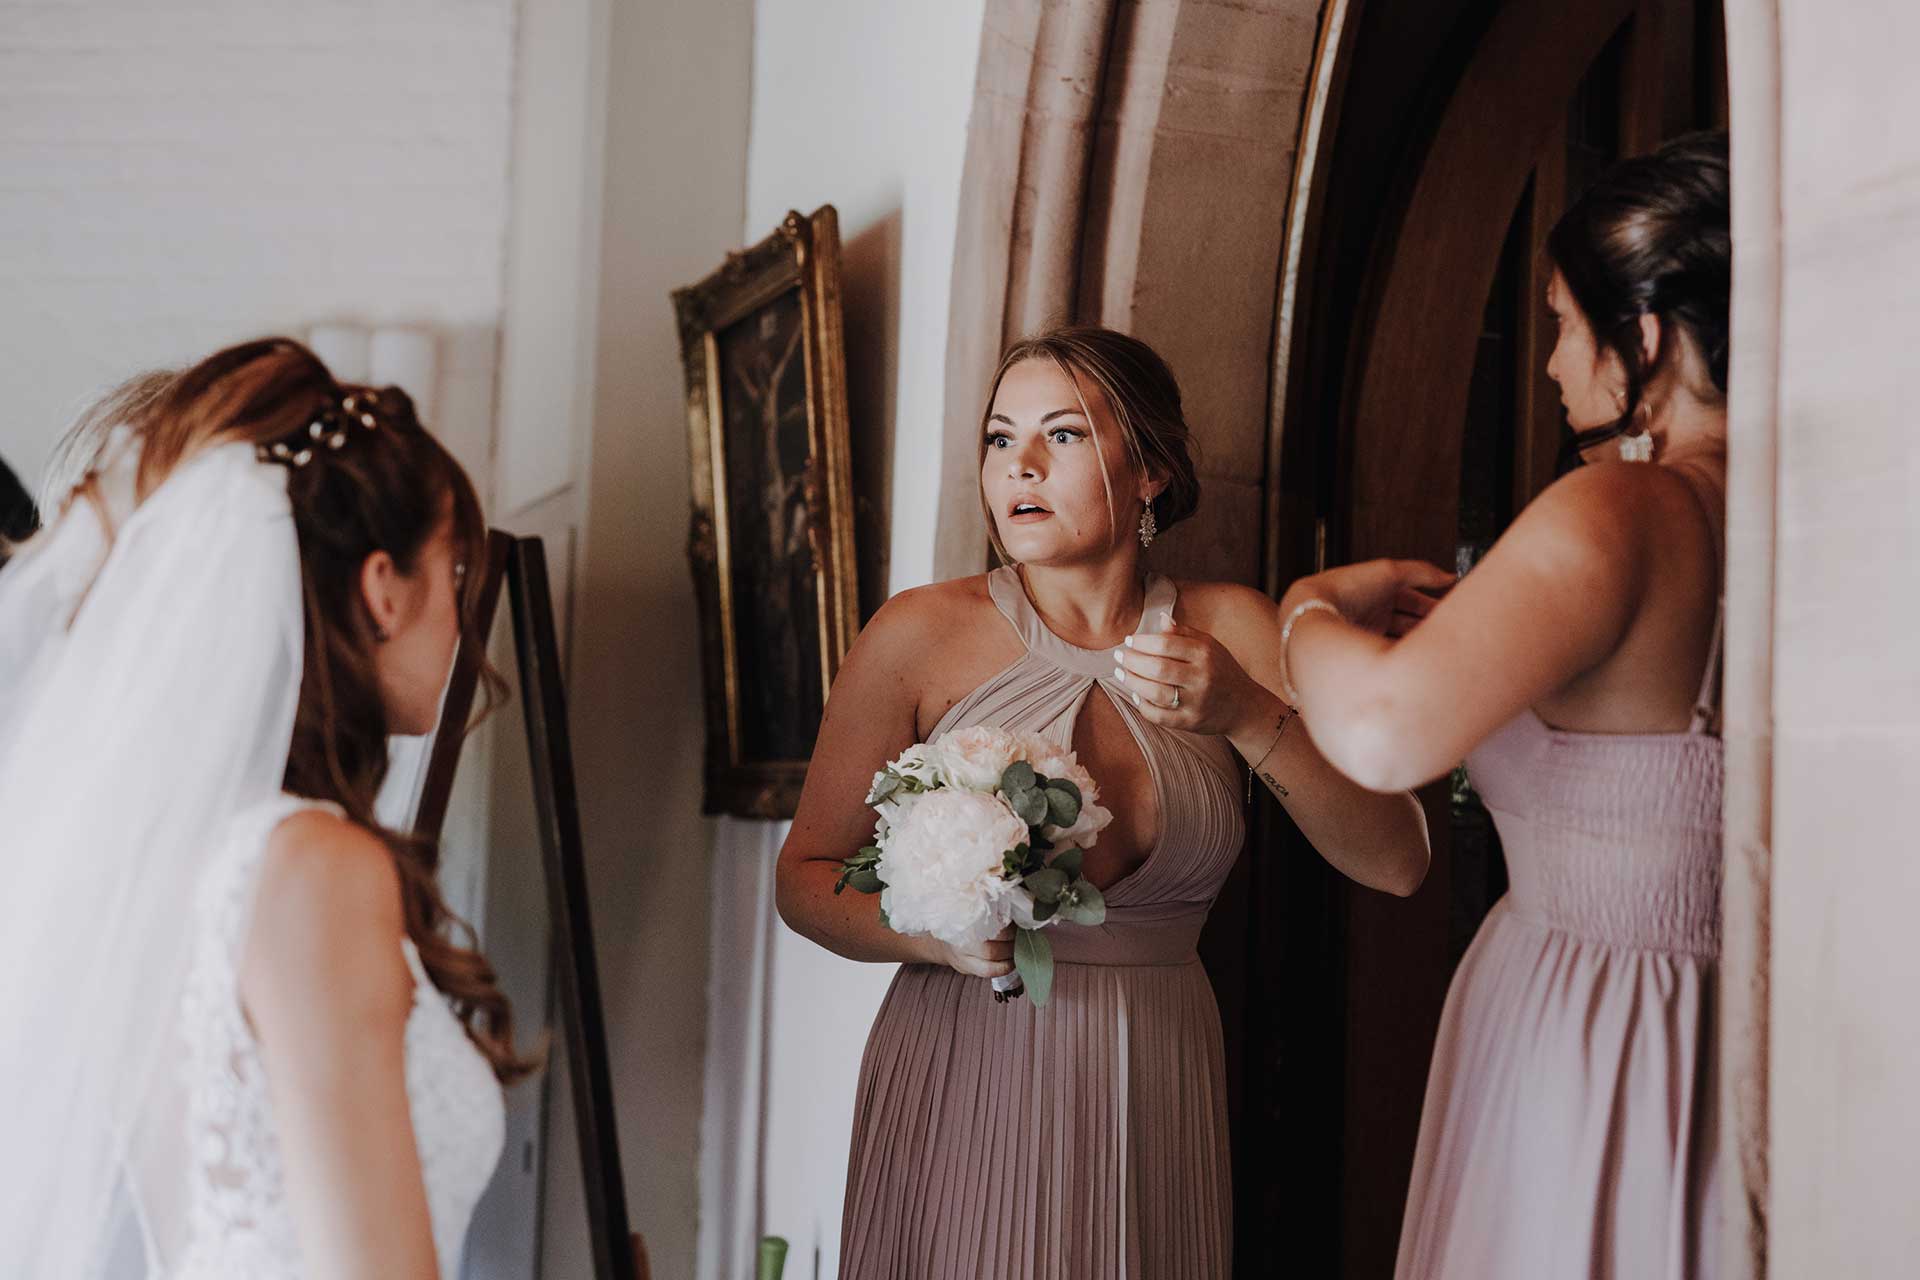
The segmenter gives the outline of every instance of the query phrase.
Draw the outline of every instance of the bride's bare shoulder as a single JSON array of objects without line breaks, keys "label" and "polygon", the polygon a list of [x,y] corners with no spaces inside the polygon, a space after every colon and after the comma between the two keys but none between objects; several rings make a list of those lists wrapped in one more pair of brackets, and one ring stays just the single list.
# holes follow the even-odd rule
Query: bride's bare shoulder
[{"label": "bride's bare shoulder", "polygon": [[281,820],[269,838],[256,892],[242,976],[250,1010],[257,998],[301,1004],[344,999],[370,1013],[377,1009],[404,1017],[412,986],[398,943],[405,933],[399,871],[386,844],[373,831],[332,811],[308,808]]}]

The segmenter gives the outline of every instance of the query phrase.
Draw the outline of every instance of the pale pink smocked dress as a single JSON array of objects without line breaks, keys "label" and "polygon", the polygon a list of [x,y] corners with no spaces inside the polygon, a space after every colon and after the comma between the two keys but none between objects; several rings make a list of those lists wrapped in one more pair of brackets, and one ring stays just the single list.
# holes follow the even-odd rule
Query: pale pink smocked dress
[{"label": "pale pink smocked dress", "polygon": [[[1052,1000],[1043,1010],[1024,999],[996,1005],[987,980],[928,965],[902,965],[871,1031],[860,1074],[841,1242],[841,1276],[853,1280],[1223,1280],[1231,1271],[1231,1191],[1221,1023],[1212,990],[1194,949],[1209,908],[1237,857],[1244,836],[1239,760],[1225,740],[1168,730],[1144,720],[1112,679],[1113,654],[1070,646],[1044,628],[1011,568],[990,574],[991,597],[1026,642],[1027,653],[950,709],[934,733],[981,724],[1037,731],[1064,745],[1087,696],[1111,696],[1147,761],[1159,803],[1161,836],[1144,864],[1107,890],[1107,924],[1095,929],[1062,924],[1049,931],[1057,964]],[[1172,609],[1174,586],[1158,576],[1148,583],[1147,610]]]},{"label": "pale pink smocked dress", "polygon": [[1718,1190],[1714,1084],[1714,985],[1720,933],[1723,746],[1710,731],[1719,628],[1691,727],[1684,733],[1609,735],[1557,731],[1528,710],[1481,745],[1467,761],[1472,782],[1492,813],[1508,863],[1511,887],[1484,923],[1454,977],[1436,1044],[1399,1252],[1397,1280],[1695,1280],[1713,1275]]}]

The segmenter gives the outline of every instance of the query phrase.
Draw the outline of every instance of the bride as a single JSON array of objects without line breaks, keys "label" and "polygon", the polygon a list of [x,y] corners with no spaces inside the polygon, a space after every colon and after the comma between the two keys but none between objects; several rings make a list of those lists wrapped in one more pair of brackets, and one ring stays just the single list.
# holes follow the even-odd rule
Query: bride
[{"label": "bride", "polygon": [[110,405],[114,431],[80,430],[91,465],[58,517],[0,572],[0,973],[0,1129],[11,1157],[0,1171],[0,1273],[34,1277],[145,1274],[196,1280],[284,1277],[449,1277],[503,1141],[502,1086],[530,1069],[514,1050],[508,1007],[484,958],[448,938],[459,925],[436,891],[432,845],[379,827],[372,814],[391,735],[431,731],[453,652],[473,620],[476,585],[464,576],[486,534],[471,483],[397,390],[342,386],[304,346],[274,338],[230,348],[175,376],[142,379]]}]

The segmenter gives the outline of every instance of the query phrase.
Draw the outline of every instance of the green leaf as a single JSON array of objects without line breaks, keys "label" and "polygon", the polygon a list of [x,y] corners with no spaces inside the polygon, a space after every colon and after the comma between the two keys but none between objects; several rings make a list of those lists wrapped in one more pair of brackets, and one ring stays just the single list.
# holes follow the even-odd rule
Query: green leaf
[{"label": "green leaf", "polygon": [[1047,784],[1048,789],[1065,791],[1074,801],[1078,805],[1084,803],[1082,794],[1076,784],[1066,779],[1050,779]]},{"label": "green leaf", "polygon": [[1081,810],[1081,803],[1076,790],[1069,783],[1050,785],[1044,792],[1046,799],[1050,824],[1059,827],[1070,827],[1077,821]]},{"label": "green leaf", "polygon": [[1055,868],[1048,867],[1029,873],[1024,880],[1024,885],[1037,902],[1057,902],[1070,883],[1066,873]]},{"label": "green leaf", "polygon": [[904,781],[902,777],[890,771],[885,772],[873,789],[870,802],[879,803],[886,801],[900,790]]},{"label": "green leaf", "polygon": [[1103,924],[1106,917],[1104,898],[1099,889],[1083,877],[1073,882],[1061,897],[1059,912],[1062,919],[1071,923],[1090,926]]},{"label": "green leaf", "polygon": [[1050,997],[1054,966],[1050,943],[1040,931],[1021,928],[1016,930],[1015,949],[1015,965],[1025,987],[1026,994],[1036,1007],[1044,1007]]},{"label": "green leaf", "polygon": [[1015,761],[1004,770],[1000,782],[1000,789],[1011,797],[1013,793],[1031,790],[1036,786],[1037,776],[1031,765],[1024,761]]},{"label": "green leaf", "polygon": [[1062,872],[1072,881],[1080,877],[1084,853],[1079,848],[1068,848],[1054,855],[1049,866]]},{"label": "green leaf", "polygon": [[869,894],[881,892],[886,886],[874,869],[864,868],[853,871],[847,878],[847,883],[858,892]]},{"label": "green leaf", "polygon": [[[881,884],[874,870],[881,855],[879,847],[870,846],[862,849],[855,855],[840,862],[840,874],[836,881],[833,892],[837,895],[851,883],[862,892],[877,892]],[[871,889],[863,887],[864,881],[855,882],[863,874],[871,877],[876,887]]]},{"label": "green leaf", "polygon": [[1049,808],[1046,793],[1034,790],[1021,793],[1013,803],[1014,812],[1031,828],[1046,824]]},{"label": "green leaf", "polygon": [[883,905],[879,910],[879,919],[883,927],[891,929],[892,927],[889,915]]},{"label": "green leaf", "polygon": [[1057,913],[1059,903],[1055,902],[1036,902],[1032,912],[1037,922],[1044,922],[1050,919]]}]

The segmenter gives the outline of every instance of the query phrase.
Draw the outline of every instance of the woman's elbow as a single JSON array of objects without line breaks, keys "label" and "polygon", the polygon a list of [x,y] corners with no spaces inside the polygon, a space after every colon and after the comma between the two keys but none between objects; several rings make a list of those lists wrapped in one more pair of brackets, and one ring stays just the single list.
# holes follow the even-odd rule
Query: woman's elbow
[{"label": "woman's elbow", "polygon": [[1394,861],[1392,880],[1387,891],[1399,897],[1409,897],[1423,885],[1431,864],[1431,843],[1425,808],[1417,794],[1409,789],[1399,792],[1397,799],[1402,807],[1403,821],[1402,835],[1396,843],[1400,853]]},{"label": "woman's elbow", "polygon": [[1403,858],[1390,875],[1388,881],[1382,888],[1394,896],[1402,898],[1411,897],[1423,884],[1431,862],[1426,850],[1423,846],[1416,855]]},{"label": "woman's elbow", "polygon": [[804,896],[799,862],[782,855],[777,862],[775,870],[774,903],[778,916],[787,927],[798,933],[806,934],[801,917]]},{"label": "woman's elbow", "polygon": [[1358,786],[1370,791],[1388,794],[1405,791],[1426,779],[1417,776],[1423,764],[1417,759],[1412,737],[1398,722],[1392,708],[1382,702],[1355,709],[1335,724],[1315,726],[1314,739],[1329,763]]}]

